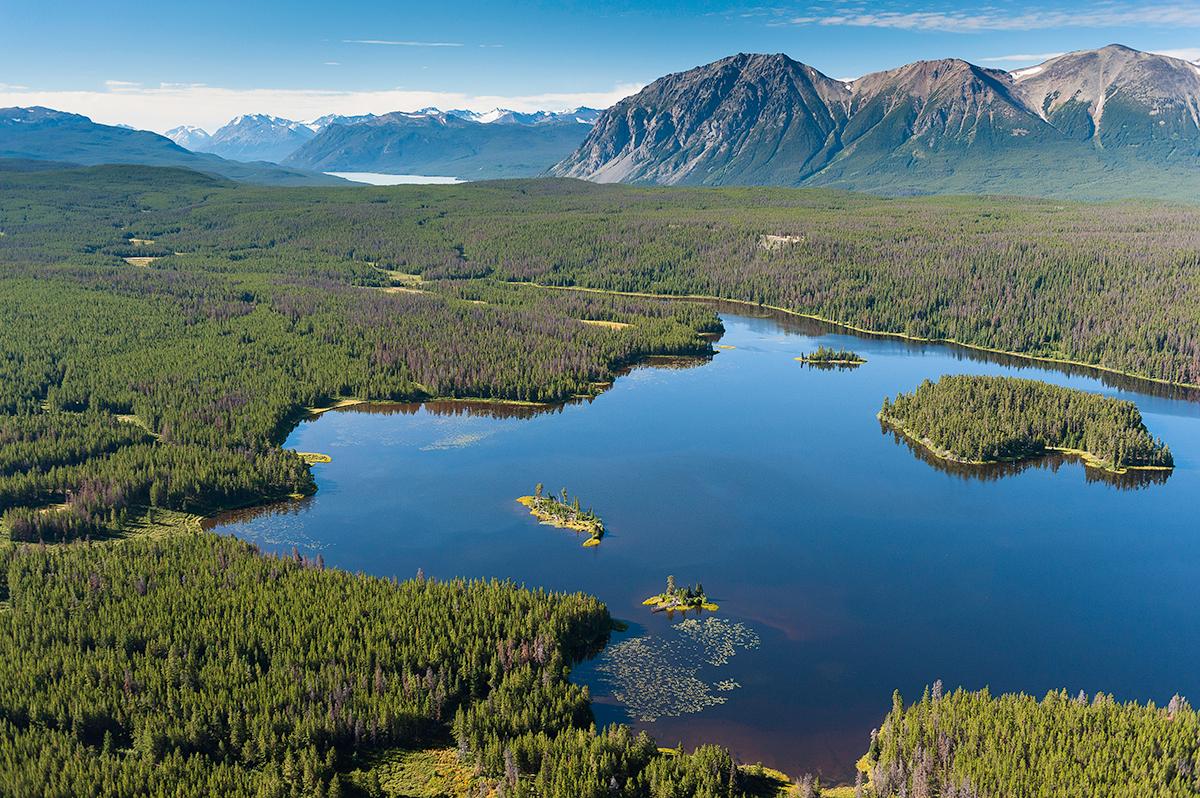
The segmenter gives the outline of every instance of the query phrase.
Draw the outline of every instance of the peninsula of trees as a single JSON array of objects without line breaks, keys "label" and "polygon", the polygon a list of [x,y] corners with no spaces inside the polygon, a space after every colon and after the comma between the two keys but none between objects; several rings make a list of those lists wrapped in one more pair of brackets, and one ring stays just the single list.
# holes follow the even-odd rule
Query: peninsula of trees
[{"label": "peninsula of trees", "polygon": [[824,366],[831,366],[856,367],[866,362],[865,358],[853,351],[844,349],[833,349],[820,345],[816,350],[803,354],[795,359],[800,362],[813,365]]},{"label": "peninsula of trees", "polygon": [[898,693],[893,696],[893,707],[872,739],[860,773],[861,795],[871,798],[949,798],[1083,796],[1095,798],[1126,798],[1130,796],[1193,796],[1200,793],[1200,715],[1178,694],[1164,707],[1118,702],[1109,694],[1071,696],[1065,691],[1051,691],[1040,701],[1026,694],[991,695],[986,689],[977,693],[960,690],[945,694],[939,681],[917,702],[906,706]]},{"label": "peninsula of trees", "polygon": [[533,495],[519,497],[518,501],[529,509],[530,513],[544,523],[588,534],[583,546],[587,547],[598,546],[605,532],[603,521],[590,508],[582,509],[578,495],[571,499],[565,486],[560,492],[560,498],[553,495],[545,495],[543,483],[537,483]]},{"label": "peninsula of trees", "polygon": [[692,586],[683,586],[677,585],[674,575],[668,575],[664,592],[650,597],[643,601],[643,605],[652,607],[654,611],[665,611],[670,612],[697,609],[712,611],[719,609],[718,605],[708,601],[702,585],[698,583]]},{"label": "peninsula of trees", "polygon": [[692,753],[661,753],[652,738],[623,726],[595,728],[586,689],[567,680],[568,666],[603,644],[613,624],[604,606],[589,596],[526,590],[507,582],[417,579],[402,582],[326,569],[319,558],[263,556],[247,543],[206,532],[157,540],[142,538],[115,545],[0,545],[0,793],[6,796],[243,798],[367,798],[428,793],[384,788],[372,764],[380,754],[439,746],[470,782],[471,794],[533,798],[607,797],[739,798],[745,794],[741,771],[726,750],[705,746]]},{"label": "peninsula of trees", "polygon": [[1080,456],[1087,465],[1119,473],[1134,469],[1172,469],[1174,462],[1168,446],[1150,435],[1134,403],[1027,379],[996,376],[952,375],[933,382],[926,380],[911,394],[899,393],[894,400],[885,398],[879,416],[881,421],[922,445],[938,457],[959,462],[977,464],[1020,460],[1039,456],[1051,450]]}]

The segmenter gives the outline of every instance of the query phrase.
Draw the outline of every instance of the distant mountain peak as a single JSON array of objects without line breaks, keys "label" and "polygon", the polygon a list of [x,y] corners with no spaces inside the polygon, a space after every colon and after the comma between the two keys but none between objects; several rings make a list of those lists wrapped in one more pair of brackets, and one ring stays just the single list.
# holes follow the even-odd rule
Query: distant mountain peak
[{"label": "distant mountain peak", "polygon": [[167,131],[165,136],[180,146],[192,151],[199,152],[206,151],[212,139],[211,135],[205,130],[197,126],[187,125],[181,125]]}]

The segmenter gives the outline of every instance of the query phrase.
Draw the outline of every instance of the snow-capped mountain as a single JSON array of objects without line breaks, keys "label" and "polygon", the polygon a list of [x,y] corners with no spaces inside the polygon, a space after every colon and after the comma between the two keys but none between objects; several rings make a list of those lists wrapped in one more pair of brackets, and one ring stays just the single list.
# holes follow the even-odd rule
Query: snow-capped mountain
[{"label": "snow-capped mountain", "polygon": [[316,135],[315,131],[305,123],[264,114],[247,114],[236,117],[213,134],[205,150],[229,159],[244,161],[264,161],[279,162]]},{"label": "snow-capped mountain", "polygon": [[[263,114],[247,114],[236,117],[211,135],[199,127],[184,124],[167,132],[167,136],[184,148],[198,152],[209,152],[232,160],[282,162],[297,153],[306,144],[333,126],[350,127],[387,121],[394,124],[404,119],[442,121],[450,119],[471,125],[490,125],[519,127],[564,126],[582,131],[595,122],[601,111],[584,107],[558,112],[539,111],[521,112],[499,108],[484,112],[461,109],[442,110],[435,107],[426,107],[413,111],[397,111],[382,115],[370,114],[353,115],[327,114],[305,122]],[[563,131],[548,136],[556,141],[572,139],[576,134]],[[452,137],[471,136],[455,127],[455,132],[444,134]],[[533,167],[512,167],[523,174]]]},{"label": "snow-capped mountain", "polygon": [[207,150],[212,138],[210,134],[200,127],[189,125],[181,125],[166,132],[165,136],[180,146],[192,151],[202,152]]},{"label": "snow-capped mountain", "polygon": [[326,127],[332,124],[351,125],[371,120],[375,118],[376,114],[349,115],[332,114],[326,114],[304,124],[316,133],[318,133]]},{"label": "snow-capped mountain", "polygon": [[377,172],[397,174],[447,175],[471,180],[536,176],[572,152],[591,128],[577,119],[586,118],[584,112],[525,114],[502,111],[480,114],[469,111],[426,108],[413,112],[392,112],[354,124],[327,124],[315,138],[288,156],[286,164],[327,172]]}]

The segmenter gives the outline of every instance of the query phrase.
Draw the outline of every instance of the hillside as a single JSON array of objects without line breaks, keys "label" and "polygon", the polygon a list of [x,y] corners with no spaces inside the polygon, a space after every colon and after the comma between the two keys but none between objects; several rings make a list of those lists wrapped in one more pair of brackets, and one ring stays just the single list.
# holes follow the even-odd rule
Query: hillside
[{"label": "hillside", "polygon": [[576,149],[591,127],[572,118],[548,119],[532,124],[496,120],[490,123],[466,119],[451,113],[414,113],[394,112],[349,125],[331,124],[283,161],[286,166],[323,171],[376,172],[399,174],[443,175],[474,180],[538,175]]},{"label": "hillside", "polygon": [[237,181],[271,185],[323,185],[346,184],[340,179],[295,168],[284,168],[264,163],[237,163],[212,154],[190,152],[167,138],[151,132],[98,124],[83,116],[40,107],[0,109],[0,158],[54,161],[86,165],[121,163],[179,167],[229,178]]}]

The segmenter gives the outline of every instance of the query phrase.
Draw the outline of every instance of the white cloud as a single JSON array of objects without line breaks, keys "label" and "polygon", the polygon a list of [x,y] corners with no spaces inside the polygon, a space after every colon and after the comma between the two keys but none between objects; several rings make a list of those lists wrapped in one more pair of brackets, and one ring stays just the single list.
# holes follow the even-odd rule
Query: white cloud
[{"label": "white cloud", "polygon": [[1088,10],[1031,8],[1027,10],[1008,10],[986,5],[976,10],[862,11],[849,8],[791,18],[794,25],[813,25],[889,28],[907,30],[964,33],[1069,28],[1095,28],[1149,26],[1172,27],[1200,27],[1200,4],[1192,2],[1154,5],[1122,3],[1097,4]]},{"label": "white cloud", "polygon": [[978,61],[982,63],[1040,63],[1060,56],[1064,54],[1063,52],[1051,52],[1053,53],[1030,54],[1017,54],[979,58]]},{"label": "white cloud", "polygon": [[1151,51],[1157,54],[1189,61],[1196,61],[1200,60],[1200,47],[1192,47],[1188,48],[1166,49]]},{"label": "white cloud", "polygon": [[194,84],[165,84],[152,88],[121,81],[108,81],[104,91],[47,91],[0,85],[0,107],[37,105],[83,114],[102,124],[128,124],[138,128],[162,132],[185,123],[213,130],[239,114],[262,113],[298,120],[309,120],[328,113],[351,115],[418,109],[429,106],[487,111],[500,106],[518,111],[561,110],[582,106],[605,108],[643,88],[638,84],[618,84],[607,90],[506,95],[481,95],[413,89],[362,91],[255,89],[232,89]]},{"label": "white cloud", "polygon": [[359,39],[361,40],[343,40],[343,43],[350,44],[389,46],[416,47],[460,47],[465,46],[461,43],[451,42],[436,42],[422,41]]}]

